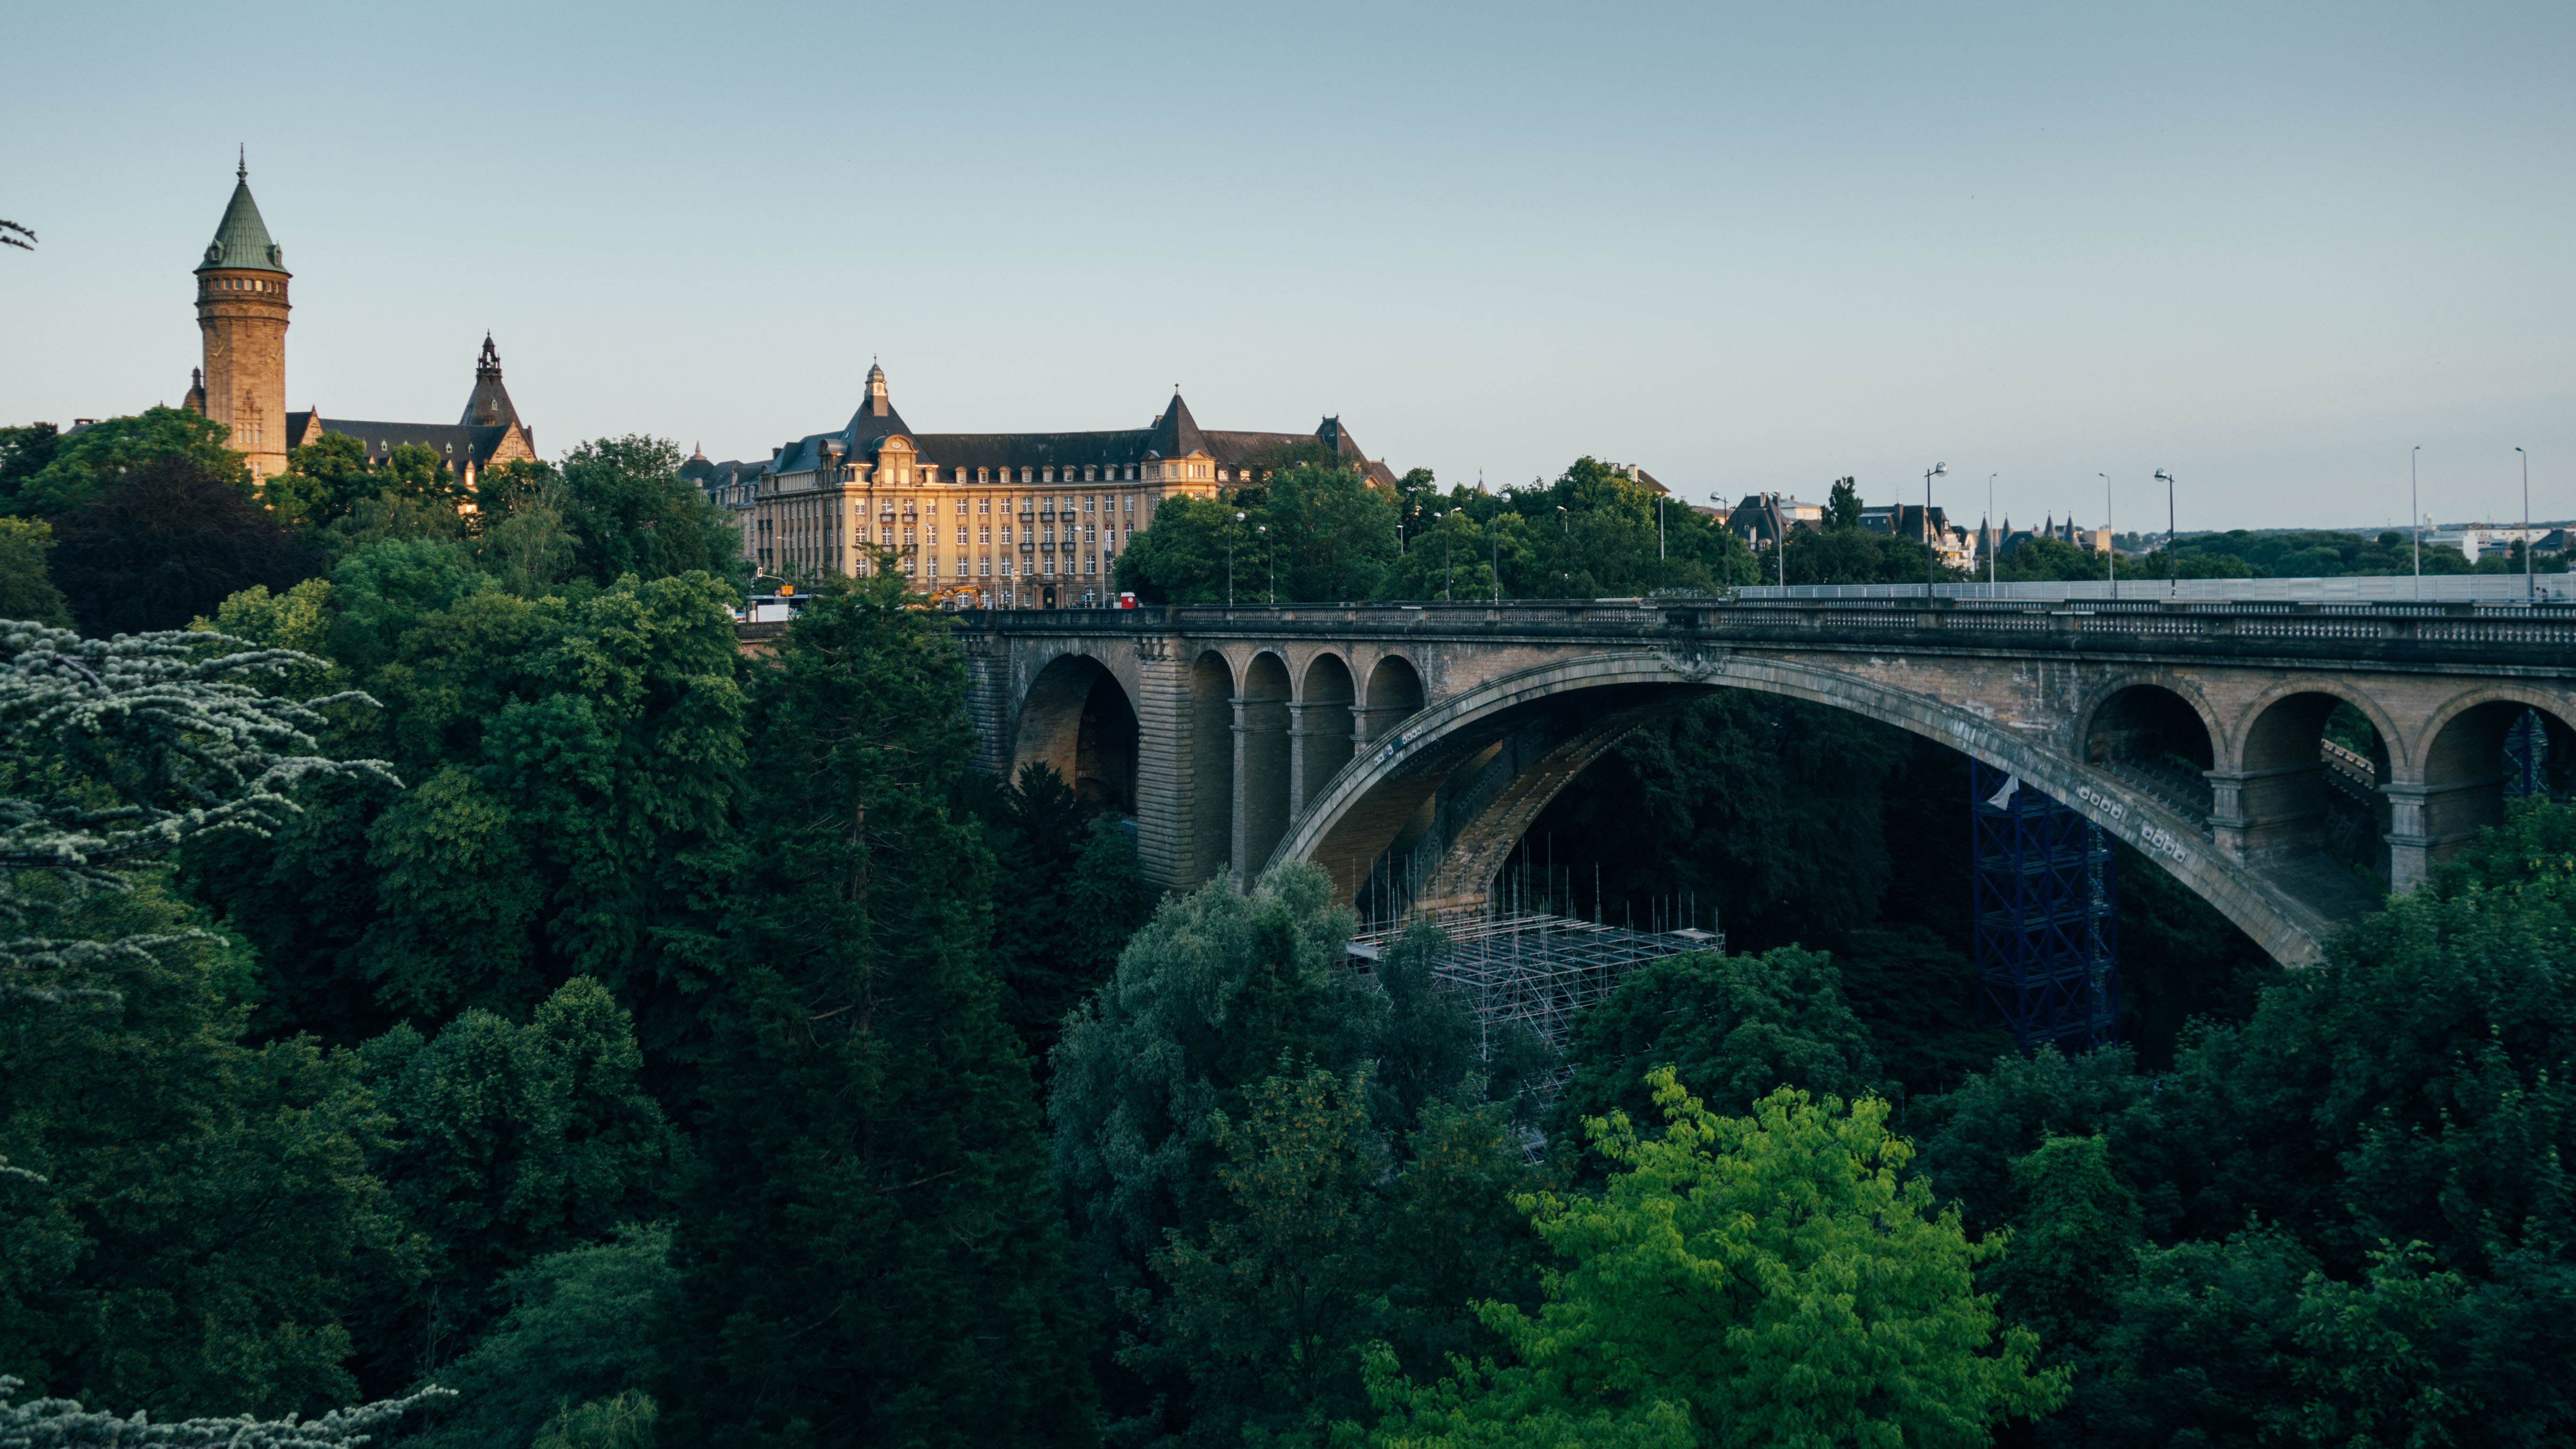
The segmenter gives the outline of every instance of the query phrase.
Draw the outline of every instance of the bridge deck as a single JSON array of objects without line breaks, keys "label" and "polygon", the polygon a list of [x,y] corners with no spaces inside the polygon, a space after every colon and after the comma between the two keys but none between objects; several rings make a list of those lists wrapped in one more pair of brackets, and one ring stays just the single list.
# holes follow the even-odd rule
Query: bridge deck
[{"label": "bridge deck", "polygon": [[2563,673],[2576,646],[2576,604],[2097,600],[2074,601],[1932,599],[1781,600],[1517,600],[1492,603],[1139,607],[1135,609],[963,611],[966,628],[1016,634],[1184,633],[1206,637],[1331,631],[1378,638],[1472,635],[1484,638],[1817,648],[1902,648],[1935,652],[2211,658],[2247,663],[2282,657],[2307,665],[2330,661],[2488,673],[2528,668]]}]

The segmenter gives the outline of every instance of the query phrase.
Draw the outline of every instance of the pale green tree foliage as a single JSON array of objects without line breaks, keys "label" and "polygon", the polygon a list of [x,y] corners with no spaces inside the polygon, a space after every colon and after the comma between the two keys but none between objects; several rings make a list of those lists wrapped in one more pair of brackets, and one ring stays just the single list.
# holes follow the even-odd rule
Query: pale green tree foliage
[{"label": "pale green tree foliage", "polygon": [[628,1390],[605,1402],[590,1401],[560,1410],[554,1421],[539,1433],[533,1442],[533,1449],[649,1449],[658,1442],[658,1405],[649,1395]]},{"label": "pale green tree foliage", "polygon": [[123,891],[129,873],[192,837],[222,828],[265,834],[299,809],[288,792],[318,779],[366,776],[397,784],[381,761],[332,761],[315,756],[312,733],[327,722],[313,707],[264,692],[255,682],[291,674],[318,662],[289,650],[217,651],[243,643],[223,636],[170,632],[91,640],[34,624],[0,621],[0,933],[0,991],[42,992],[81,988],[69,978],[113,965],[170,938],[138,936],[111,943],[29,934],[31,917],[100,890]]},{"label": "pale green tree foliage", "polygon": [[1601,1197],[1523,1197],[1541,1236],[1572,1265],[1547,1277],[1547,1300],[1534,1317],[1506,1304],[1484,1310],[1521,1362],[1411,1392],[1382,1378],[1382,1443],[1503,1442],[1484,1426],[1525,1423],[1567,1442],[1645,1442],[1675,1408],[1687,1413],[1700,1445],[1983,1445],[2001,1418],[2051,1410],[2066,1397],[2065,1372],[2033,1373],[2038,1341],[2024,1329],[2004,1330],[1971,1279],[1976,1263],[2001,1255],[2000,1242],[1968,1240],[1952,1210],[1935,1211],[1928,1184],[1905,1174],[1911,1146],[1886,1131],[1887,1104],[1869,1097],[1850,1106],[1785,1089],[1761,1100],[1747,1118],[1716,1117],[1661,1068],[1650,1076],[1668,1127],[1649,1139],[1622,1112],[1586,1125],[1616,1169]]},{"label": "pale green tree foliage", "polygon": [[55,1398],[13,1403],[6,1398],[22,1385],[15,1377],[0,1376],[0,1449],[81,1449],[81,1445],[126,1449],[180,1449],[184,1446],[220,1446],[224,1449],[333,1449],[373,1442],[377,1431],[447,1390],[433,1389],[401,1399],[336,1410],[315,1419],[198,1418],[154,1424],[141,1411],[126,1417],[85,1409],[77,1401]]}]

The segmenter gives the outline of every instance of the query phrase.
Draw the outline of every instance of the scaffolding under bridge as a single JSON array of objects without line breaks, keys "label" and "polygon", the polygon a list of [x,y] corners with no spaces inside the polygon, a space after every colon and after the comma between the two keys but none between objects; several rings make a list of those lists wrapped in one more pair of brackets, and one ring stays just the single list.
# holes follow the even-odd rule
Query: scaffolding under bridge
[{"label": "scaffolding under bridge", "polygon": [[1350,942],[1350,955],[1374,964],[1415,920],[1428,920],[1442,929],[1448,940],[1431,961],[1434,980],[1459,994],[1480,1020],[1483,1053],[1490,1058],[1498,1038],[1523,1027],[1559,1053],[1567,1046],[1574,1017],[1608,997],[1629,971],[1649,962],[1697,951],[1724,951],[1723,934],[1687,927],[1666,931],[1643,931],[1539,911],[1486,908],[1410,913],[1401,921],[1362,932]]}]

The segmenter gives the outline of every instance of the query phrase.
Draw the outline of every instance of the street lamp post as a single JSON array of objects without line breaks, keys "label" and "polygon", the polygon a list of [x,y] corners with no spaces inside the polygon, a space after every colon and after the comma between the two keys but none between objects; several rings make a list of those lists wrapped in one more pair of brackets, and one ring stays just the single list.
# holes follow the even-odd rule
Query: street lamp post
[{"label": "street lamp post", "polygon": [[2112,488],[2106,473],[2096,473],[2105,483],[2106,506],[2104,546],[2111,598],[2117,600],[2116,553],[2112,523]]},{"label": "street lamp post", "polygon": [[1234,562],[1235,538],[1241,523],[1247,518],[1244,512],[1236,512],[1229,528],[1228,547],[1228,580],[1227,603],[1230,609],[1234,603]]},{"label": "street lamp post", "polygon": [[2169,595],[2178,596],[2178,560],[2175,550],[2174,497],[2175,479],[2168,469],[2158,469],[2154,476],[2156,480],[2168,482],[2169,520],[2167,549],[2169,568]]},{"label": "street lamp post", "polygon": [[2001,540],[2001,535],[1994,517],[1994,482],[1997,474],[1989,473],[1989,509],[1986,518],[1986,548],[1989,564],[1990,597],[1996,582],[1996,558]]},{"label": "street lamp post", "polygon": [[1664,496],[1659,495],[1657,499],[1658,527],[1658,562],[1664,561],[1667,556],[1664,517],[1664,507],[1666,500]]},{"label": "street lamp post", "polygon": [[1925,512],[1923,522],[1923,541],[1927,551],[1926,582],[1926,597],[1927,601],[1933,596],[1934,584],[1934,568],[1936,555],[1933,549],[1932,500],[1931,480],[1937,476],[1947,476],[1946,463],[1937,463],[1925,473],[1926,495]]},{"label": "street lamp post", "polygon": [[2410,452],[2410,522],[2413,544],[2414,597],[2421,600],[2421,516],[2417,476],[2417,458],[2420,453],[2420,445],[2415,445]]},{"label": "street lamp post", "polygon": [[1435,526],[1440,527],[1444,540],[1444,602],[1451,602],[1454,580],[1454,532],[1442,523],[1443,515],[1434,513]]},{"label": "street lamp post", "polygon": [[1268,588],[1266,602],[1275,606],[1275,553],[1267,539],[1267,528],[1266,524],[1256,526],[1256,531],[1261,537],[1264,544],[1265,562],[1268,574]]},{"label": "street lamp post", "polygon": [[2523,538],[2522,542],[2526,565],[2526,606],[2536,603],[2536,583],[2534,577],[2534,541],[2531,535],[2527,453],[2518,445],[2514,450],[2520,458],[2523,478]]}]

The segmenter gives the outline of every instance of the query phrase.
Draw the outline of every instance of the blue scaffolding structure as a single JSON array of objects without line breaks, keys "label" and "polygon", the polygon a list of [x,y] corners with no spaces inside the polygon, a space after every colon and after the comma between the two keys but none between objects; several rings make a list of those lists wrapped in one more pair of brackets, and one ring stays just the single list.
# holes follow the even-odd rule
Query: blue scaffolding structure
[{"label": "blue scaffolding structure", "polygon": [[2080,814],[2004,771],[1971,761],[1971,808],[1979,1019],[2003,1023],[2027,1055],[2051,1042],[2070,1054],[2117,1040],[2118,994],[2115,865],[2110,837]]}]

